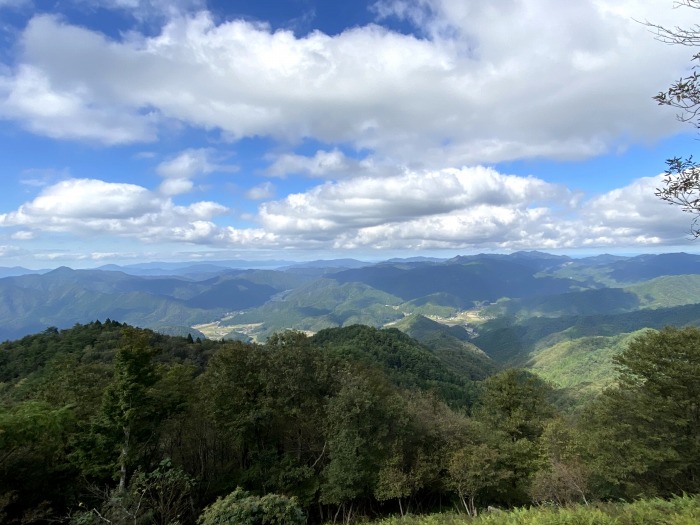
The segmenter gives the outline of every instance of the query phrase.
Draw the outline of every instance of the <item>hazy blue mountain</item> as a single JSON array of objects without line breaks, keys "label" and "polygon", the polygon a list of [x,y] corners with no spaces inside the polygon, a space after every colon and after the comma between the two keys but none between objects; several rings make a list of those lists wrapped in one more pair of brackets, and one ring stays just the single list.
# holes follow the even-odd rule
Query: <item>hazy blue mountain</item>
[{"label": "hazy blue mountain", "polygon": [[606,255],[572,260],[557,269],[551,269],[548,273],[553,276],[569,278],[580,281],[588,285],[621,286],[637,283],[663,276],[700,274],[700,255],[681,253],[670,253],[668,254],[648,254],[631,257],[625,257]]},{"label": "hazy blue mountain", "polygon": [[12,277],[30,274],[40,274],[45,273],[51,270],[46,269],[40,270],[31,270],[23,267],[17,266],[12,267],[0,267],[0,278],[8,277]]},{"label": "hazy blue mountain", "polygon": [[545,276],[539,277],[535,275],[539,270],[514,259],[492,257],[476,258],[467,257],[453,259],[443,263],[423,264],[408,268],[399,267],[392,264],[383,264],[336,273],[332,277],[340,282],[360,282],[407,300],[411,300],[436,293],[448,293],[459,297],[465,307],[483,301],[491,302],[506,297],[527,297],[560,293],[570,291],[572,287],[571,280]]},{"label": "hazy blue mountain", "polygon": [[536,251],[519,251],[509,254],[481,254],[466,256],[458,256],[446,261],[447,263],[466,264],[477,261],[506,261],[522,265],[532,269],[537,272],[559,268],[573,260],[569,257],[549,254],[544,252]]},{"label": "hazy blue mountain", "polygon": [[641,302],[639,295],[630,290],[619,288],[601,288],[570,292],[562,294],[513,299],[496,303],[484,309],[485,314],[492,316],[510,316],[521,318],[542,316],[547,317],[556,317],[578,315],[615,314],[633,311],[640,308]]},{"label": "hazy blue mountain", "polygon": [[612,262],[610,276],[619,282],[637,282],[647,280],[666,275],[687,275],[700,273],[700,255],[693,255],[685,253],[670,253],[672,254],[642,255],[625,260]]},{"label": "hazy blue mountain", "polygon": [[64,328],[80,323],[109,318],[148,328],[175,327],[189,327],[219,318],[227,312],[262,305],[281,289],[273,286],[259,284],[234,275],[207,281],[195,281],[173,277],[139,277],[120,272],[93,270],[78,270],[63,267],[40,275],[26,275],[0,279],[0,340],[15,338],[53,326]]},{"label": "hazy blue mountain", "polygon": [[302,269],[306,268],[327,269],[335,269],[358,268],[371,265],[373,263],[352,259],[346,258],[344,259],[318,260],[295,263],[284,267],[283,269]]},{"label": "hazy blue mountain", "polygon": [[396,258],[392,258],[383,262],[390,263],[431,263],[442,262],[446,260],[442,258],[430,257],[416,256],[418,257]]}]

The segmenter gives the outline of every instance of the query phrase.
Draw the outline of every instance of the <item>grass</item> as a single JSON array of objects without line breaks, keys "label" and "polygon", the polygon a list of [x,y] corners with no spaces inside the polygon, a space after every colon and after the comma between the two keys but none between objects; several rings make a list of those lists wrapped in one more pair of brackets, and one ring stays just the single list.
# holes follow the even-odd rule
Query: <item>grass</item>
[{"label": "grass", "polygon": [[485,512],[474,518],[454,512],[421,516],[409,515],[402,517],[392,517],[373,522],[372,525],[697,525],[700,521],[700,496],[681,496],[669,500],[657,499],[648,499],[627,503],[600,503],[587,506],[579,505],[568,507],[541,507],[521,508],[508,511]]}]

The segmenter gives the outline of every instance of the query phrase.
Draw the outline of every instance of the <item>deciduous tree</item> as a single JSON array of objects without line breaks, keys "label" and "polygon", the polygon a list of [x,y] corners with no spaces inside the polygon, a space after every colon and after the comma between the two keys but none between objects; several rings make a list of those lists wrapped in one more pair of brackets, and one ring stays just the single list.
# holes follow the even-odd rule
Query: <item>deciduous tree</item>
[{"label": "deciduous tree", "polygon": [[659,331],[650,331],[633,341],[625,351],[615,359],[619,369],[618,386],[604,392],[587,419],[587,430],[591,431],[591,449],[592,465],[600,481],[609,485],[609,495],[620,495],[613,492],[616,487],[629,497],[647,494],[667,495],[700,490],[700,379],[700,330],[694,327],[680,328],[669,328]]},{"label": "deciduous tree", "polygon": [[[667,160],[666,176],[663,181],[663,186],[657,189],[656,195],[670,204],[680,206],[682,210],[695,215],[691,228],[692,234],[696,237],[700,236],[700,228],[697,223],[700,218],[700,165],[691,155],[687,157],[678,156]],[[659,92],[654,98],[659,105],[669,106],[678,110],[677,117],[680,121],[689,123],[700,129],[700,76],[697,69],[700,58],[700,52],[695,52],[690,59],[693,64],[691,73],[673,82],[667,90]],[[667,44],[680,45],[696,48],[700,47],[700,26],[696,24],[686,27],[668,27],[647,21],[646,25],[651,28],[658,40]],[[700,10],[700,0],[676,0],[674,6]]]}]

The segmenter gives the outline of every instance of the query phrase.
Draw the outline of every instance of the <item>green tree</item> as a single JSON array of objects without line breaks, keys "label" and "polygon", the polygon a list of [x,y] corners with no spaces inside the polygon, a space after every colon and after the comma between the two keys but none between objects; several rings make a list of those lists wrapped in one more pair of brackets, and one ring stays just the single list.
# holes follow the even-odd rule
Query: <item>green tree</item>
[{"label": "green tree", "polygon": [[42,401],[26,401],[8,409],[0,408],[0,522],[10,523],[14,521],[31,523],[33,519],[50,518],[52,514],[60,512],[72,495],[70,484],[76,475],[67,458],[69,452],[68,439],[75,425],[75,417],[70,407],[55,408]]},{"label": "green tree", "polygon": [[700,491],[700,379],[700,330],[694,327],[678,328],[669,327],[661,331],[650,331],[634,340],[615,360],[619,370],[618,386],[606,391],[592,408],[585,422],[586,430],[592,430],[590,447],[591,465],[605,491],[614,496],[616,490],[631,497],[646,494],[668,495]]},{"label": "green tree", "polygon": [[529,501],[530,483],[534,474],[541,466],[543,460],[539,445],[539,439],[543,432],[547,421],[555,415],[555,411],[550,401],[552,394],[552,388],[536,375],[521,369],[508,369],[483,381],[483,390],[474,417],[482,426],[473,443],[485,443],[497,450],[501,467],[508,474],[501,477],[498,484],[489,488],[493,498],[507,504],[524,504]]},{"label": "green tree", "polygon": [[[102,468],[112,472],[113,477],[118,479],[118,491],[125,491],[130,475],[139,463],[148,442],[154,443],[154,435],[158,420],[163,416],[154,404],[151,389],[160,378],[153,357],[158,352],[149,345],[148,333],[132,329],[125,329],[124,342],[115,354],[113,379],[104,391],[101,409],[94,426],[93,442],[89,445],[96,447],[95,453],[102,454],[102,466],[92,452],[88,452],[87,457],[92,456],[84,466],[95,473]],[[94,460],[98,461],[97,465],[91,464]]]},{"label": "green tree", "polygon": [[340,388],[337,394],[328,401],[326,430],[329,460],[323,474],[324,482],[321,487],[320,499],[321,503],[335,505],[342,514],[344,521],[350,521],[355,501],[371,496],[375,488],[378,472],[377,466],[381,464],[387,452],[391,421],[391,414],[388,403],[393,393],[385,376],[376,369],[354,368],[349,367],[340,372]]},{"label": "green tree", "polygon": [[304,514],[294,498],[290,498],[277,494],[267,494],[261,497],[253,495],[237,487],[235,491],[208,506],[198,519],[198,525],[231,525],[235,524],[246,525],[303,525],[306,521]]},{"label": "green tree", "polygon": [[164,459],[151,473],[136,472],[132,477],[127,487],[122,490],[118,487],[101,494],[95,506],[86,508],[84,502],[80,506],[80,511],[73,514],[70,522],[75,525],[95,525],[107,523],[113,525],[174,525],[191,522],[194,517],[191,495],[195,481],[181,469],[173,466],[169,459]]},{"label": "green tree", "polygon": [[583,460],[583,449],[582,438],[577,429],[562,418],[556,418],[548,422],[540,439],[540,443],[545,462],[541,469],[535,474],[530,491],[534,503],[555,503],[562,506],[577,502],[588,503],[587,498],[589,479],[589,472]]},{"label": "green tree", "polygon": [[478,444],[468,444],[455,451],[450,458],[448,469],[450,486],[457,494],[465,510],[469,516],[475,517],[477,513],[476,498],[487,488],[497,486],[500,481],[508,477],[508,473],[505,469],[498,450],[485,443]]},{"label": "green tree", "polygon": [[514,441],[521,439],[535,440],[541,435],[547,420],[554,416],[555,410],[551,402],[552,388],[540,378],[527,370],[512,368],[499,373],[483,381],[483,389],[475,415],[481,420],[489,424],[494,428],[504,432]]}]

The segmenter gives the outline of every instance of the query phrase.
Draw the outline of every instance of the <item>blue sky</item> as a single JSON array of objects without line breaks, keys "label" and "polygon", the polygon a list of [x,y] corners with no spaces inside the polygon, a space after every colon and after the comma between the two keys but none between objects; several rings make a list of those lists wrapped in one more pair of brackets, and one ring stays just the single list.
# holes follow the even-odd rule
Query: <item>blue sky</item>
[{"label": "blue sky", "polygon": [[697,12],[673,8],[673,0],[587,0],[565,3],[555,0],[382,0],[339,2],[332,0],[245,1],[165,0],[0,0],[0,266],[53,267],[60,265],[83,267],[157,260],[381,258],[535,249],[560,253],[699,251],[688,235],[691,217],[654,197],[667,157],[692,154],[698,143],[691,127],[677,122],[672,109],[657,107],[651,97],[688,71],[693,50],[656,41],[640,19],[671,26],[692,24]]}]

